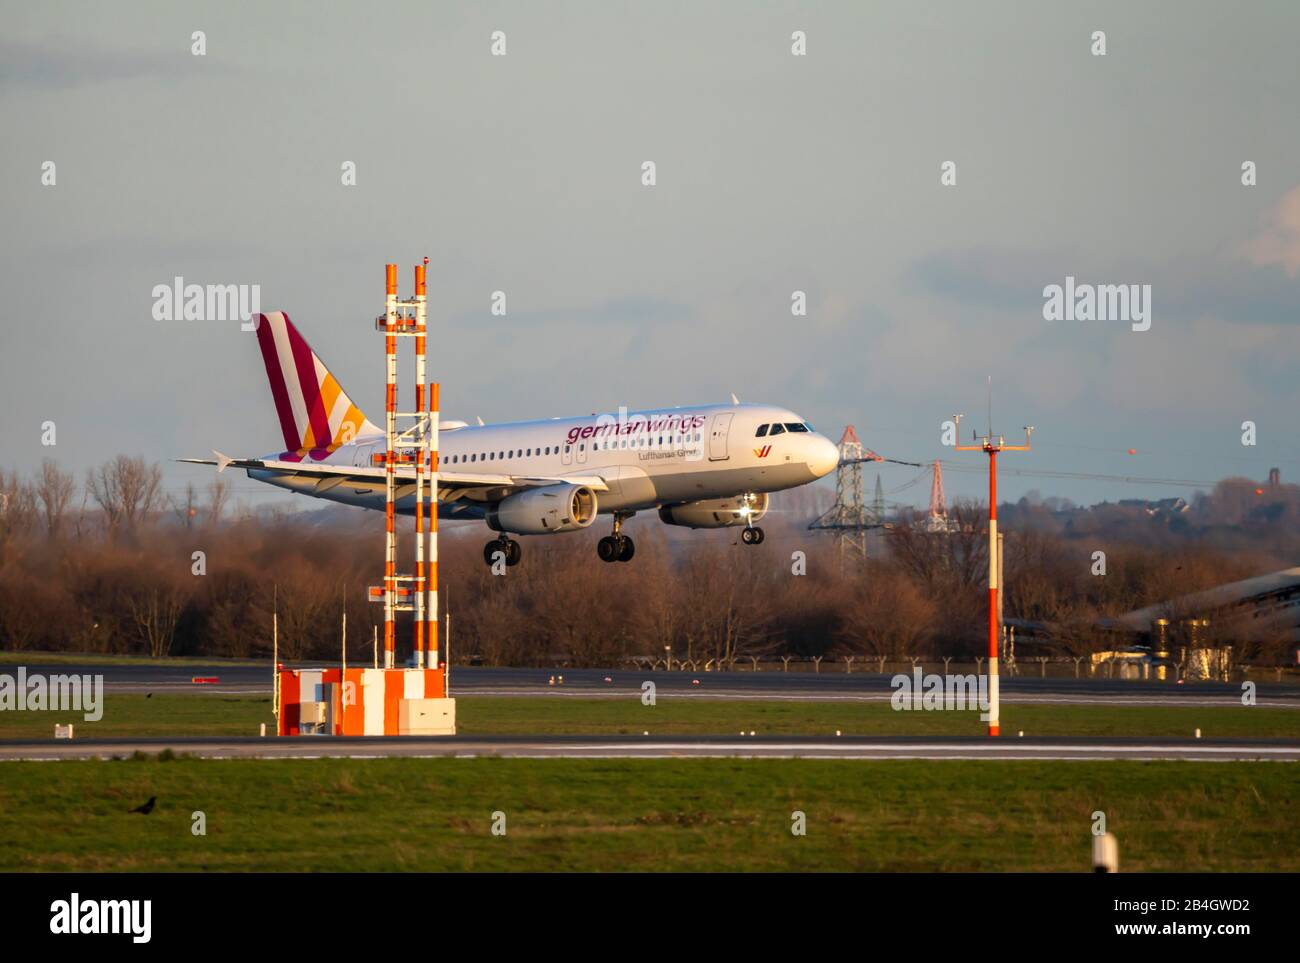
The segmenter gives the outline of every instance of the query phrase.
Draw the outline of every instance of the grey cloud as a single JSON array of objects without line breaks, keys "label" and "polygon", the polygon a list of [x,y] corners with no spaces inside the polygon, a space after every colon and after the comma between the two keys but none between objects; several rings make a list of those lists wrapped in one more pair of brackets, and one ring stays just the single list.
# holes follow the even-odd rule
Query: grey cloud
[{"label": "grey cloud", "polygon": [[692,320],[694,316],[691,307],[678,302],[646,295],[619,297],[581,306],[532,310],[515,308],[518,303],[507,291],[507,315],[503,317],[491,315],[486,300],[482,311],[463,312],[451,319],[452,326],[477,325],[489,321],[505,324],[566,324],[583,326],[610,325],[618,327],[677,323]]},{"label": "grey cloud", "polygon": [[1290,277],[1281,267],[1259,267],[1229,253],[1212,256],[1185,257],[1165,262],[1115,258],[1082,252],[972,249],[937,253],[917,260],[905,273],[913,288],[959,303],[997,310],[1038,311],[1043,303],[1043,287],[1061,283],[1067,274],[1083,283],[1152,284],[1153,302],[1162,316],[1176,318],[1212,318],[1228,322],[1259,324],[1295,324],[1300,321],[1300,278]]},{"label": "grey cloud", "polygon": [[188,45],[182,46],[179,40],[175,51],[108,49],[93,49],[79,41],[39,42],[4,40],[0,42],[0,87],[61,90],[116,81],[175,77],[181,74],[189,56]]}]

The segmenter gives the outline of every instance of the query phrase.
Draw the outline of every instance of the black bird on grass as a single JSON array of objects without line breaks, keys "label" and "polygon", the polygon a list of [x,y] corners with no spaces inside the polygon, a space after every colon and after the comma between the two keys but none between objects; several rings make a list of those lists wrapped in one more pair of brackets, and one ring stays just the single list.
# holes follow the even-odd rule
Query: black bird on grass
[{"label": "black bird on grass", "polygon": [[153,811],[156,803],[156,796],[151,796],[145,803],[131,810],[130,813],[138,813],[148,815]]}]

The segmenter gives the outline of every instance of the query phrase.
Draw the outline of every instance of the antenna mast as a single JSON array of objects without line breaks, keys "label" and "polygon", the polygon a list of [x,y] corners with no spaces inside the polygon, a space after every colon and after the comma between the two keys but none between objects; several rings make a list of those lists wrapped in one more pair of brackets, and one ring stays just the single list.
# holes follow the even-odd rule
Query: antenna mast
[{"label": "antenna mast", "polygon": [[[992,737],[1000,736],[999,701],[999,640],[1001,632],[1001,615],[999,603],[999,541],[997,529],[997,454],[1002,451],[1030,451],[1033,426],[1025,426],[1025,444],[1021,446],[1007,445],[1003,436],[994,437],[991,428],[991,392],[990,388],[990,429],[981,441],[969,446],[955,445],[956,451],[983,451],[989,456],[989,580],[988,641],[989,670],[988,674],[989,702],[988,734]],[[960,422],[963,415],[953,415],[957,434],[960,438]]]}]

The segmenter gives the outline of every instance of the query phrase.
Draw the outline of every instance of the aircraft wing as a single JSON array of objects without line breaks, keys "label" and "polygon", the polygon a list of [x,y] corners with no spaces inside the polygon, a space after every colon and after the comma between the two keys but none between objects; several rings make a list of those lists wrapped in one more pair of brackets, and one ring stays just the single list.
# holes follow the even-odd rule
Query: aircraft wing
[{"label": "aircraft wing", "polygon": [[[558,484],[573,484],[586,486],[596,491],[608,491],[608,485],[600,475],[543,476],[502,473],[482,473],[450,472],[439,470],[438,475],[439,501],[446,502],[464,498],[474,501],[495,501],[521,490]],[[229,467],[266,471],[307,480],[316,479],[314,493],[321,493],[342,484],[379,488],[385,484],[385,468],[373,466],[354,466],[296,462],[267,459],[237,459],[214,451],[215,459],[184,458],[176,460],[183,463],[215,465],[220,472]],[[400,498],[414,491],[415,476],[413,466],[399,466],[396,472]]]}]

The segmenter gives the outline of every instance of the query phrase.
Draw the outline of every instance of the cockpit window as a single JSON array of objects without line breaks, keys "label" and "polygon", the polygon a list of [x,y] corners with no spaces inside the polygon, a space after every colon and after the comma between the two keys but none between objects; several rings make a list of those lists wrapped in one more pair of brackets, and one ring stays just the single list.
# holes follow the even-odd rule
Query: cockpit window
[{"label": "cockpit window", "polygon": [[809,432],[815,433],[816,429],[812,426],[810,422],[804,422],[805,427],[807,428]]},{"label": "cockpit window", "polygon": [[764,424],[759,426],[756,433],[756,437],[762,437],[766,436],[769,428],[769,424]]},{"label": "cockpit window", "polygon": [[786,423],[784,427],[788,431],[793,433],[800,432],[806,432],[809,430],[806,425],[799,423]]},{"label": "cockpit window", "polygon": [[770,435],[774,436],[785,432],[785,427],[780,423],[775,423],[771,425]]}]

